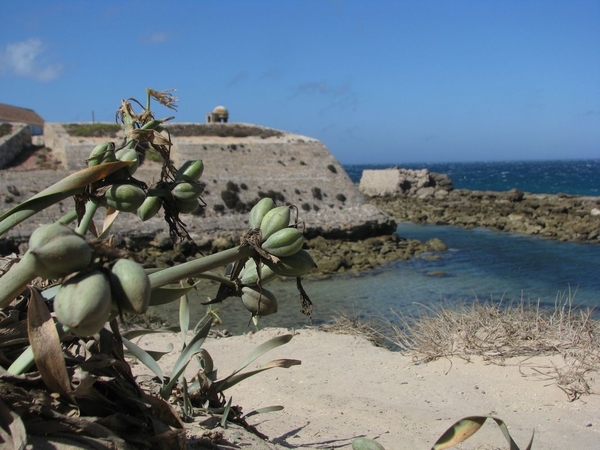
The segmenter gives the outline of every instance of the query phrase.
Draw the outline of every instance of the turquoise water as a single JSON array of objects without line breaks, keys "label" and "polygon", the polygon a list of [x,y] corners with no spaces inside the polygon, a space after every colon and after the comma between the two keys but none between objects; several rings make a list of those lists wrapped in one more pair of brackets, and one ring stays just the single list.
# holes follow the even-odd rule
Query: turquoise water
[{"label": "turquoise water", "polygon": [[[359,312],[365,315],[384,314],[391,317],[390,310],[409,312],[426,305],[433,305],[444,302],[481,300],[510,301],[528,300],[552,307],[558,297],[572,296],[575,304],[592,307],[600,307],[600,246],[562,242],[479,229],[466,229],[444,226],[400,224],[397,231],[400,236],[424,241],[439,236],[450,249],[439,254],[438,260],[420,259],[397,262],[384,268],[363,274],[359,277],[337,276],[328,280],[308,280],[303,284],[314,303],[314,324],[326,323],[340,310]],[[600,160],[581,161],[553,161],[433,164],[425,165],[398,165],[411,168],[429,167],[430,171],[449,174],[456,188],[479,190],[506,190],[515,187],[527,192],[546,193],[562,192],[577,195],[600,195]],[[261,320],[263,326],[299,327],[309,323],[301,313],[294,282],[278,282],[266,286],[276,294],[279,301],[279,313]],[[238,299],[228,299],[221,307],[224,326],[236,333],[252,330],[247,313]],[[345,166],[353,181],[358,181],[363,169],[375,166]],[[203,300],[216,294],[216,286],[209,286],[198,295]],[[197,304],[192,307],[197,321],[203,313],[204,308]],[[169,314],[173,322],[177,323],[177,308],[173,305]]]},{"label": "turquoise water", "polygon": [[[440,258],[436,260],[422,259],[399,261],[385,268],[368,272],[359,277],[341,276],[326,280],[306,280],[304,286],[314,303],[313,324],[327,323],[340,309],[365,315],[390,314],[390,310],[412,312],[424,305],[433,305],[445,302],[481,300],[510,301],[530,300],[552,307],[558,297],[572,295],[575,304],[592,307],[600,305],[600,246],[562,242],[478,229],[469,230],[455,227],[426,225],[400,224],[397,231],[403,237],[424,240],[439,236],[448,246],[448,251],[439,253]],[[279,313],[261,320],[264,326],[300,327],[309,323],[299,311],[298,293],[293,282],[276,282],[266,286],[276,294],[279,301]],[[238,299],[229,299],[220,307],[226,327],[236,333],[252,330],[248,316]],[[202,293],[203,299],[214,294],[215,286]],[[201,314],[203,307],[197,306],[197,314]]]}]

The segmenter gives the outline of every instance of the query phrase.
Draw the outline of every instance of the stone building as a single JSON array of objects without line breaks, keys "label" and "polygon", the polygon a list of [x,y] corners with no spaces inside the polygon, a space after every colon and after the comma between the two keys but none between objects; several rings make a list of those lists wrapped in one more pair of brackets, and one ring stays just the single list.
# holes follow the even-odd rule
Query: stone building
[{"label": "stone building", "polygon": [[206,123],[228,123],[229,114],[228,110],[223,106],[218,106],[213,109],[213,111],[207,114],[206,119]]}]

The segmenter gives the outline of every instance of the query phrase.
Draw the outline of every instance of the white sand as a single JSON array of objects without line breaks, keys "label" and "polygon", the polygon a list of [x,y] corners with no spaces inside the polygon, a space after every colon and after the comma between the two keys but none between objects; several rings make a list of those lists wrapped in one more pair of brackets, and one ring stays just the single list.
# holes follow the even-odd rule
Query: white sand
[{"label": "white sand", "polygon": [[[570,403],[564,392],[549,378],[540,375],[534,368],[544,372],[552,372],[552,358],[510,359],[505,366],[487,364],[481,360],[445,359],[416,366],[408,356],[375,347],[362,338],[333,334],[311,329],[303,329],[295,332],[283,329],[266,329],[258,333],[219,339],[208,339],[203,346],[211,355],[221,378],[233,371],[256,346],[274,336],[289,333],[295,334],[291,342],[267,353],[248,368],[254,368],[271,360],[281,358],[299,359],[303,364],[287,369],[273,369],[247,379],[226,392],[245,412],[271,405],[283,405],[285,410],[251,417],[247,421],[269,437],[270,442],[262,442],[235,426],[223,431],[227,439],[237,439],[235,448],[277,449],[288,448],[350,449],[352,438],[363,436],[378,440],[387,450],[429,449],[440,435],[456,421],[466,416],[492,414],[506,421],[515,442],[524,450],[535,429],[534,449],[600,449],[600,397],[592,394]],[[477,434],[455,448],[468,449],[507,449],[508,445],[495,423],[489,421]],[[164,349],[171,341],[178,349],[180,335],[147,335],[138,342],[143,348]],[[176,352],[161,359],[160,364],[166,374],[177,356]],[[207,417],[198,417],[195,424],[190,424],[190,437],[199,434],[198,423]],[[134,373],[148,373],[140,365],[134,364]],[[600,383],[593,379],[591,387],[600,393]],[[191,377],[198,369],[192,366],[186,373]]]}]

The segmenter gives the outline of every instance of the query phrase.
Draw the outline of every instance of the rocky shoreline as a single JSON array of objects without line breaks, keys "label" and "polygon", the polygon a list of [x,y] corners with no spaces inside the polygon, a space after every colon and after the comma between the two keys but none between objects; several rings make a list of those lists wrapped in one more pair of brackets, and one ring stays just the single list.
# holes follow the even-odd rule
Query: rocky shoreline
[{"label": "rocky shoreline", "polygon": [[410,222],[420,224],[450,225],[468,228],[482,227],[497,231],[510,232],[565,241],[600,244],[600,197],[587,197],[559,194],[555,195],[524,193],[516,189],[504,192],[486,191],[452,190],[447,195],[423,197],[407,195],[390,195],[371,198],[371,202],[400,222]]},{"label": "rocky shoreline", "polygon": [[[319,267],[309,275],[315,277],[328,277],[336,273],[356,273],[384,266],[399,260],[407,260],[427,253],[447,250],[445,244],[437,238],[424,242],[411,239],[403,239],[394,233],[354,240],[326,238],[322,236],[317,236],[307,240],[305,246],[310,252]],[[167,234],[161,234],[152,239],[129,237],[122,238],[121,245],[128,249],[134,257],[147,268],[172,266],[209,254],[234,247],[240,243],[240,233],[219,233],[209,235],[202,241],[185,241],[179,244],[174,244]],[[435,254],[428,256],[435,259]]]}]

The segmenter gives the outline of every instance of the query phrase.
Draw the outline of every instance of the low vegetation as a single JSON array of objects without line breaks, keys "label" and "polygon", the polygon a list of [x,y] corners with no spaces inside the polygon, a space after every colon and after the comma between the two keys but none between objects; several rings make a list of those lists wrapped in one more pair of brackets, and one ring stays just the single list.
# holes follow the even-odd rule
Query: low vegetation
[{"label": "low vegetation", "polygon": [[591,393],[588,382],[591,375],[600,371],[600,321],[593,318],[591,309],[582,309],[574,306],[572,296],[562,296],[558,297],[554,308],[542,308],[539,304],[522,301],[516,304],[488,301],[461,302],[430,307],[421,306],[419,315],[409,315],[393,311],[389,317],[366,317],[360,313],[341,312],[331,325],[324,328],[329,331],[362,335],[375,344],[403,352],[411,356],[415,362],[427,362],[439,359],[456,357],[468,360],[473,357],[481,357],[489,363],[502,365],[510,358],[527,358],[535,356],[561,355],[564,365],[535,369],[538,374],[552,381],[567,394],[569,401]]},{"label": "low vegetation", "polygon": [[209,136],[242,138],[249,137],[258,137],[264,139],[272,137],[278,137],[284,134],[277,130],[251,125],[232,123],[226,123],[222,124],[172,124],[164,127],[174,136],[179,137]]},{"label": "low vegetation", "polygon": [[122,128],[122,126],[118,124],[102,123],[72,123],[70,124],[65,124],[64,127],[67,132],[70,136],[85,137],[96,137],[115,138],[117,134]]}]

